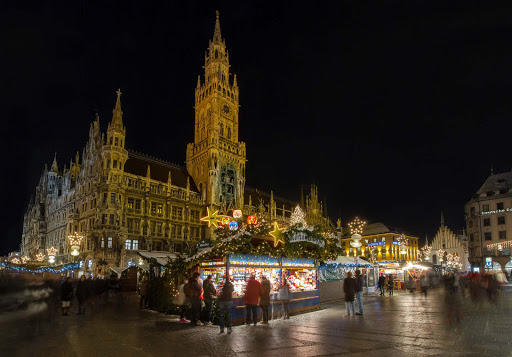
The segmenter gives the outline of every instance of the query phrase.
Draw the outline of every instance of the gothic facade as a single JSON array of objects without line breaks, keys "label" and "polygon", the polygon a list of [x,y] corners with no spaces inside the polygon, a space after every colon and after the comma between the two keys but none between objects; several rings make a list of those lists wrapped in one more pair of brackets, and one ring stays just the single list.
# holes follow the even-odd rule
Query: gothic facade
[{"label": "gothic facade", "polygon": [[[100,120],[98,115],[90,127],[89,137],[80,157],[78,153],[68,166],[60,170],[55,156],[50,171],[46,166],[24,217],[21,248],[22,254],[33,258],[38,253],[46,253],[49,246],[58,249],[56,263],[64,263],[74,260],[80,262],[84,271],[96,274],[106,274],[108,267],[125,267],[138,261],[137,251],[144,250],[152,251],[185,252],[193,250],[199,240],[206,238],[214,239],[213,231],[202,225],[199,218],[206,214],[206,207],[211,207],[225,214],[234,209],[243,209],[245,214],[262,213],[270,220],[286,223],[296,203],[245,186],[245,173],[246,153],[245,143],[239,141],[238,125],[239,121],[239,92],[236,75],[231,82],[229,70],[229,57],[225,42],[221,37],[219,18],[217,12],[214,34],[205,57],[204,79],[199,78],[195,94],[195,121],[194,142],[187,145],[186,168],[127,149],[127,129],[123,123],[123,112],[121,108],[121,91],[118,90],[112,117],[105,133],[100,130]],[[322,215],[322,205],[318,200],[317,189],[313,186],[304,208],[310,220],[328,222]],[[73,258],[70,254],[67,237],[76,232],[83,237],[79,257]]]}]

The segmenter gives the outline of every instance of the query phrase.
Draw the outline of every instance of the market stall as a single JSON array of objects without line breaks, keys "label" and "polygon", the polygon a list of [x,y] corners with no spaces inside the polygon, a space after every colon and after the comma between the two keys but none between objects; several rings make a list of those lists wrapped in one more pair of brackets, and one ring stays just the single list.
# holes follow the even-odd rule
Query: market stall
[{"label": "market stall", "polygon": [[405,286],[405,273],[404,269],[405,261],[391,261],[387,262],[379,262],[379,275],[392,275],[394,280],[394,290],[404,290]]},{"label": "market stall", "polygon": [[257,256],[249,254],[228,254],[224,260],[217,260],[205,261],[201,263],[201,278],[205,280],[208,275],[212,276],[217,289],[221,289],[227,273],[232,278],[235,287],[234,296],[234,312],[233,319],[234,323],[242,323],[245,318],[245,307],[243,298],[246,282],[251,275],[255,275],[258,281],[263,276],[267,277],[272,284],[271,297],[272,312],[279,310],[280,306],[276,300],[279,284],[286,279],[290,283],[291,298],[289,307],[290,313],[309,310],[318,308],[320,302],[317,277],[318,270],[314,259],[295,259],[264,256]]}]

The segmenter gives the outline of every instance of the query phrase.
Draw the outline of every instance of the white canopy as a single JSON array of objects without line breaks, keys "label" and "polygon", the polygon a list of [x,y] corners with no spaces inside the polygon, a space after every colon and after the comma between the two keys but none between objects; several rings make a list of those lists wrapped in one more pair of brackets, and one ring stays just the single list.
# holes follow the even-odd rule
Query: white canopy
[{"label": "white canopy", "polygon": [[127,267],[110,267],[110,269],[119,275],[125,270],[129,268]]},{"label": "white canopy", "polygon": [[[349,257],[341,255],[339,255],[336,260],[331,260],[326,262],[325,264],[340,264],[345,265],[352,264],[356,264],[355,258],[353,257]],[[358,257],[357,260],[357,264],[362,266],[367,265],[372,265],[366,260],[360,258],[362,257]]]},{"label": "white canopy", "polygon": [[158,264],[163,265],[169,264],[168,263],[168,258],[174,259],[178,256],[174,253],[162,251],[154,251],[140,250],[139,249],[138,254],[144,258],[148,259],[152,258],[156,260]]}]

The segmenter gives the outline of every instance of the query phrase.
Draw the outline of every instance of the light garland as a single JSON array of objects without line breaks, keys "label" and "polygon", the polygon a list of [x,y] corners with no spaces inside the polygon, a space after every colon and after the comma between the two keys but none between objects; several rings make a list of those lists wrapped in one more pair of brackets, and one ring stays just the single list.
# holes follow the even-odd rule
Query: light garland
[{"label": "light garland", "polygon": [[490,250],[492,249],[496,249],[500,251],[504,249],[504,248],[508,248],[512,247],[512,240],[507,241],[503,242],[489,244],[485,247]]},{"label": "light garland", "polygon": [[306,217],[299,205],[297,205],[291,215],[290,220],[290,226],[298,225],[302,225],[303,227],[307,227]]},{"label": "light garland", "polygon": [[[50,267],[42,267],[37,269],[33,269],[23,266],[14,266],[11,264],[4,262],[0,262],[0,266],[8,270],[13,270],[17,272],[26,272],[30,273],[35,274],[46,272],[54,273],[56,274],[60,274],[68,270],[73,270],[78,268],[78,264],[74,263],[65,266],[60,269],[57,270]],[[15,259],[17,260],[17,258],[15,258],[12,262],[13,264]]]},{"label": "light garland", "polygon": [[357,216],[352,222],[348,223],[348,225],[350,229],[352,235],[357,234],[362,234],[363,232],[363,228],[366,224],[367,222],[360,220]]}]

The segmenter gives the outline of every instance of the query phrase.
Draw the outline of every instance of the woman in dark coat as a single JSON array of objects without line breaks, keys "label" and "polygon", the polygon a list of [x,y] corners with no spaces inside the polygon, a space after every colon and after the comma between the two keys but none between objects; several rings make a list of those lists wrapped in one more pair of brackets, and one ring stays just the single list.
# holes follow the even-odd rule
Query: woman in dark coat
[{"label": "woman in dark coat", "polygon": [[270,301],[270,292],[272,288],[270,281],[265,277],[263,276],[262,278],[261,285],[263,289],[263,293],[260,296],[259,305],[262,311],[262,319],[261,323],[264,324],[268,324],[269,309]]},{"label": "woman in dark coat", "polygon": [[61,293],[62,311],[62,315],[64,316],[68,316],[69,314],[70,305],[73,295],[73,289],[72,280],[69,276],[64,282],[61,287]]},{"label": "woman in dark coat", "polygon": [[85,275],[82,275],[79,280],[77,285],[76,294],[79,304],[79,310],[78,315],[84,315],[85,313],[85,304],[90,294],[89,292],[89,288],[88,283],[86,280]]},{"label": "woman in dark coat", "polygon": [[347,310],[347,315],[344,316],[347,317],[354,316],[355,312],[355,305],[354,301],[355,295],[355,280],[352,276],[352,272],[348,272],[344,281],[343,287],[345,296],[345,302]]}]

